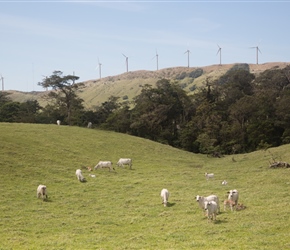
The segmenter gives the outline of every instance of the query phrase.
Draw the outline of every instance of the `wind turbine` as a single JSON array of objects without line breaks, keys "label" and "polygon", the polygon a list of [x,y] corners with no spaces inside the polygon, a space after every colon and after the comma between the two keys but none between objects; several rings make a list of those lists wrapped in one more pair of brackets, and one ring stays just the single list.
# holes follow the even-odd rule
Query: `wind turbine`
[{"label": "wind turbine", "polygon": [[157,71],[158,69],[158,56],[159,56],[157,52],[157,49],[156,51],[156,55],[151,59],[153,60],[156,56],[157,66]]},{"label": "wind turbine", "polygon": [[249,47],[251,48],[255,48],[256,50],[256,64],[258,64],[258,57],[259,51],[261,54],[261,52],[258,46],[254,46],[256,47]]},{"label": "wind turbine", "polygon": [[221,48],[217,43],[218,48],[219,48],[216,55],[219,54],[220,54],[220,61],[219,65],[221,65]]},{"label": "wind turbine", "polygon": [[102,64],[100,62],[98,57],[98,61],[99,75],[99,79],[101,79],[101,68]]},{"label": "wind turbine", "polygon": [[188,55],[188,69],[190,64],[189,61],[189,54],[191,53],[190,50],[186,49],[188,50],[184,52],[184,54],[187,53]]},{"label": "wind turbine", "polygon": [[2,93],[4,90],[4,78],[0,73],[0,77],[2,84]]},{"label": "wind turbine", "polygon": [[128,73],[128,57],[126,55],[122,54],[126,59],[126,69]]}]

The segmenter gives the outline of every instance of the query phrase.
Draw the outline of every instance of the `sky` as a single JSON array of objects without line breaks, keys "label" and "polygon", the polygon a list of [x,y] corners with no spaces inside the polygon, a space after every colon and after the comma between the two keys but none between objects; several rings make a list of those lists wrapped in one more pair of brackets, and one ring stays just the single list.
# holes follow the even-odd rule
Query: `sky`
[{"label": "sky", "polygon": [[221,64],[242,63],[256,64],[256,47],[259,47],[258,60],[259,64],[270,62],[290,62],[290,34],[289,30],[290,20],[290,1],[234,1],[181,1],[136,0],[128,1],[90,1],[26,0],[0,0],[0,70],[1,90],[15,90],[27,92],[44,90],[38,83],[43,81],[46,76],[51,76],[55,70],[60,71],[65,75],[70,75],[74,74],[79,77],[78,82],[99,79],[101,71],[101,77],[114,76],[127,72],[126,57],[128,58],[128,71],[146,70],[153,71],[159,69],[179,67],[198,67],[219,64],[221,59]]}]

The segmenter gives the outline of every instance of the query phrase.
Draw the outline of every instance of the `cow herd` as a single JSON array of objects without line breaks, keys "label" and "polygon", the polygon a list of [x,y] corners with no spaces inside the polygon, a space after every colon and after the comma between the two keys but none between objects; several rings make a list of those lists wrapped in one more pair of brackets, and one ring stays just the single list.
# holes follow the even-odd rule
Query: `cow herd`
[{"label": "cow herd", "polygon": [[[213,195],[205,196],[207,197],[197,195],[195,198],[198,203],[199,207],[205,212],[208,219],[208,223],[210,221],[215,221],[216,219],[216,215],[220,213],[220,203],[219,199],[217,195],[211,194]],[[244,205],[238,203],[239,198],[239,194],[238,190],[234,189],[233,190],[229,190],[227,193],[227,199],[225,199],[223,203],[224,205],[224,210],[225,212],[228,206],[232,211],[245,209]],[[162,200],[162,204],[166,207],[168,203],[169,195],[169,191],[166,189],[162,189],[160,195]],[[206,180],[208,181],[209,179],[214,177],[214,175],[212,172],[211,174],[205,173]],[[223,182],[222,180],[222,185],[227,185],[227,181],[225,179]]]},{"label": "cow herd", "polygon": [[[114,166],[113,168],[113,163],[110,161],[99,161],[97,165],[93,168],[96,170],[102,168],[107,168],[110,170],[108,171],[115,170]],[[43,201],[47,199],[48,197],[47,193],[47,189],[45,185],[39,185],[37,188],[37,198],[42,198]],[[127,165],[128,165],[131,170],[132,168],[132,159],[130,158],[120,158],[117,163],[116,165],[123,168]],[[86,181],[85,177],[84,177],[81,169],[77,169],[75,173],[76,176],[78,181],[82,182],[86,182]],[[95,175],[91,174],[88,175],[91,177],[96,177]],[[90,171],[92,171],[92,168],[88,167],[86,168]],[[60,121],[58,119],[57,124],[60,125]]]},{"label": "cow herd", "polygon": [[[217,195],[212,194],[213,195],[205,196],[196,195],[195,199],[202,211],[205,211],[208,221],[216,220],[216,215],[220,213],[220,203],[219,199]],[[239,196],[238,190],[234,189],[227,191],[228,195],[227,199],[223,203],[225,212],[228,206],[231,211],[244,209],[243,204],[238,204]],[[48,197],[47,193],[47,189],[45,185],[39,185],[37,188],[37,198],[42,198],[43,201],[47,199]],[[93,168],[96,170],[100,168],[108,168],[110,172],[111,170],[115,170],[111,161],[99,161],[97,165]],[[167,188],[163,188],[160,194],[164,207],[167,207],[170,193]],[[125,167],[123,166],[128,165],[131,170],[132,168],[132,159],[128,158],[120,158],[116,165],[120,167]],[[81,169],[77,169],[75,173],[78,181],[85,182],[86,180],[83,175]],[[205,173],[206,181],[215,176],[212,172],[211,174]],[[222,185],[227,185],[227,181],[223,180]],[[90,171],[92,171],[91,167],[86,168]],[[95,177],[95,175],[89,174],[90,177]]]}]

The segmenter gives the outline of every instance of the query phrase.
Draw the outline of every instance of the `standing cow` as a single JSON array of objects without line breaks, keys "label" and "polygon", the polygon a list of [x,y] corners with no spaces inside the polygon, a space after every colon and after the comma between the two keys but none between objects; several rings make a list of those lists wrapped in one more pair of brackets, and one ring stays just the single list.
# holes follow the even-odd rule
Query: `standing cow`
[{"label": "standing cow", "polygon": [[231,190],[227,192],[228,194],[228,200],[229,200],[232,202],[229,204],[231,209],[232,212],[234,207],[236,208],[238,204],[239,194],[239,192],[235,189],[233,190]]},{"label": "standing cow", "polygon": [[37,189],[37,198],[40,198],[41,197],[44,202],[45,198],[46,200],[48,196],[47,195],[47,189],[45,185],[39,185]]},{"label": "standing cow", "polygon": [[76,175],[77,179],[81,182],[85,182],[86,181],[82,174],[82,173],[81,169],[77,169],[76,171]]},{"label": "standing cow", "polygon": [[164,206],[165,207],[166,207],[168,202],[169,196],[169,191],[166,189],[162,189],[161,192],[160,197],[161,195],[162,203]]},{"label": "standing cow", "polygon": [[214,201],[205,201],[205,210],[207,214],[208,220],[208,222],[212,220],[216,220],[216,216],[218,211],[218,207],[216,202]]},{"label": "standing cow", "polygon": [[132,159],[128,158],[120,158],[118,162],[117,161],[117,166],[125,167],[124,166],[124,165],[128,165],[130,168],[131,170],[132,168]]},{"label": "standing cow", "polygon": [[99,168],[107,168],[110,170],[108,171],[115,170],[111,161],[99,161],[98,163],[94,168],[95,170]]}]

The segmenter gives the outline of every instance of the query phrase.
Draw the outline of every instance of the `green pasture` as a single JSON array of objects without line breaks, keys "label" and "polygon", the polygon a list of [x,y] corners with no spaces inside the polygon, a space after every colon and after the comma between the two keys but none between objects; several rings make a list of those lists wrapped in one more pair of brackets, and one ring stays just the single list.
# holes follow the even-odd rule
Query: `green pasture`
[{"label": "green pasture", "polygon": [[[221,158],[214,158],[187,152],[141,138],[112,132],[68,126],[0,123],[0,249],[42,249],[139,249],[224,249],[261,250],[290,249],[290,220],[289,215],[290,169],[269,169],[269,162],[273,159],[290,162],[290,145],[246,154],[226,156]],[[238,189],[240,196],[239,202],[246,206],[245,210],[232,212],[223,210],[217,217],[217,221],[208,223],[207,219],[195,200],[196,195],[206,196],[212,194],[218,195],[221,201],[225,199],[226,192],[231,189]],[[115,171],[111,172],[106,169],[100,169],[89,172],[86,167],[94,167],[99,160],[111,160],[115,166]],[[36,198],[36,190],[39,183],[47,186],[49,199],[45,201]],[[116,163],[120,157],[129,157],[133,159],[133,169],[116,167]],[[162,188],[167,188],[170,193],[168,208],[161,204],[160,192]],[[82,183],[77,180],[75,172],[78,167],[82,169],[87,182]],[[206,181],[204,172],[213,172],[216,177],[212,180]],[[220,185],[223,180],[229,181],[227,186]],[[90,177],[89,173],[96,174],[95,178]]]}]

